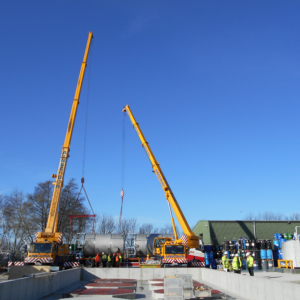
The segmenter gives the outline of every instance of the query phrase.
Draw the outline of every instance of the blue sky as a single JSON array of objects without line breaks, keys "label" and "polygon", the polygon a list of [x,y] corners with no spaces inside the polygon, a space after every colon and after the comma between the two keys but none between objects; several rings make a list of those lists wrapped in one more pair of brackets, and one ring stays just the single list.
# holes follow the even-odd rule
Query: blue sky
[{"label": "blue sky", "polygon": [[[15,188],[31,193],[37,183],[51,179],[51,174],[56,173],[89,30],[94,32],[94,37],[76,120],[66,174],[66,181],[73,177],[80,181],[82,174],[83,146],[87,96],[89,82],[88,126],[85,171],[86,189],[95,211],[119,216],[120,206],[123,106],[129,104],[166,176],[185,215],[191,226],[201,219],[243,219],[247,212],[271,211],[289,214],[297,209],[300,195],[299,182],[300,159],[299,112],[300,78],[299,1],[158,1],[154,0],[134,1],[9,1],[1,1],[0,20],[1,46],[0,91],[1,109],[0,192],[7,195]],[[167,204],[163,192],[127,116],[125,128],[126,157],[123,216],[138,218],[139,223],[151,222],[160,227],[170,222]]]}]

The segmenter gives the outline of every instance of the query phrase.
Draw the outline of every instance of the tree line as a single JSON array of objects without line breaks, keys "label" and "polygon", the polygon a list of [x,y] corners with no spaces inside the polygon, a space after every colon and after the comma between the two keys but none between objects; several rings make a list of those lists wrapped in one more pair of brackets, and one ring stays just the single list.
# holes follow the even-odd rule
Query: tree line
[{"label": "tree line", "polygon": [[[26,194],[17,189],[13,190],[9,195],[0,195],[0,250],[4,250],[15,251],[20,250],[23,246],[35,241],[35,233],[44,231],[47,225],[47,221],[54,187],[51,181],[46,181],[37,184],[33,193]],[[92,233],[93,218],[80,218],[72,219],[72,234],[71,232],[69,215],[82,215],[91,214],[90,209],[86,205],[85,197],[80,194],[78,185],[74,179],[70,179],[68,183],[63,187],[60,198],[57,231],[63,233],[63,239],[64,243],[71,243],[80,238],[76,233]],[[162,228],[158,228],[150,223],[146,223],[139,225],[136,218],[123,218],[120,225],[113,216],[103,213],[97,215],[95,223],[95,233],[107,234],[112,233],[122,234],[125,241],[130,234],[136,233],[143,234],[157,233],[166,234],[173,234],[172,224],[167,224]]]},{"label": "tree line", "polygon": [[295,212],[290,214],[291,215],[285,215],[282,213],[275,213],[270,211],[266,211],[264,212],[260,212],[256,214],[250,212],[245,216],[244,220],[263,221],[300,221],[300,213]]}]

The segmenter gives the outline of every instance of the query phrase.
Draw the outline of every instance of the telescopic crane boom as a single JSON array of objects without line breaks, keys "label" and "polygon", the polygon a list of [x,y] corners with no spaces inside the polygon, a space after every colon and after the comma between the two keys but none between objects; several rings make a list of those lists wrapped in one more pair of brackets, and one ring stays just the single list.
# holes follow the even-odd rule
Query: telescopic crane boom
[{"label": "telescopic crane boom", "polygon": [[36,242],[31,244],[28,256],[25,260],[25,263],[35,263],[39,262],[44,263],[53,263],[57,264],[62,263],[68,259],[69,259],[68,245],[62,245],[62,233],[57,232],[58,214],[58,208],[61,192],[64,182],[64,178],[67,162],[69,156],[71,140],[80,96],[82,84],[85,72],[91,41],[93,37],[93,32],[88,32],[88,39],[81,67],[72,107],[65,138],[63,146],[57,174],[51,176],[56,179],[53,184],[54,186],[54,190],[52,198],[46,227],[44,232],[37,233]]},{"label": "telescopic crane boom", "polygon": [[127,112],[128,115],[141,141],[142,145],[145,150],[148,157],[152,165],[153,170],[157,176],[158,179],[165,193],[166,199],[167,199],[171,216],[172,224],[175,237],[177,243],[181,243],[181,239],[178,239],[176,230],[170,207],[170,204],[177,218],[184,233],[187,237],[188,241],[188,248],[199,248],[199,238],[194,234],[189,225],[168,183],[152,151],[141,130],[133,115],[129,105],[127,105],[123,108],[123,112]]}]

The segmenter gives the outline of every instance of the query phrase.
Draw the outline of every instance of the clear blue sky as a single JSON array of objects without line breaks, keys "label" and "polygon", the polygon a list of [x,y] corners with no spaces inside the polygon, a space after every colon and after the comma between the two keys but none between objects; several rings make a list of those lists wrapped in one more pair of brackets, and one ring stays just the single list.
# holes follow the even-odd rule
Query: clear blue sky
[{"label": "clear blue sky", "polygon": [[[51,179],[51,174],[56,173],[89,30],[94,32],[92,52],[83,86],[66,174],[66,181],[74,176],[80,183],[82,172],[83,145],[88,82],[88,72],[90,72],[87,146],[85,172],[86,188],[95,211],[119,216],[120,207],[122,136],[122,107],[129,103],[191,226],[201,219],[243,219],[246,213],[269,210],[289,214],[299,207],[300,157],[299,114],[300,76],[299,1],[166,1],[151,0],[137,1],[77,1],[73,0],[55,1],[6,1],[1,1],[0,18],[1,45],[0,90],[1,109],[0,192],[7,195],[15,188],[31,193],[37,183]],[[140,223],[153,221],[158,227],[170,222],[166,200],[157,178],[151,171],[151,166],[127,116],[126,123],[126,152],[124,217],[136,217]]]}]

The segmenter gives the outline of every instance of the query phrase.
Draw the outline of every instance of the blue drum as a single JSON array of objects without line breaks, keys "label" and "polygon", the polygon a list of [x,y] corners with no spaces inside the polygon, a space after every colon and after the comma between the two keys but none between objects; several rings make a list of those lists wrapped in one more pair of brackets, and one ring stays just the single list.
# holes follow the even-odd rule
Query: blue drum
[{"label": "blue drum", "polygon": [[272,260],[273,258],[272,250],[270,249],[268,249],[267,252],[267,258],[268,260]]},{"label": "blue drum", "polygon": [[265,260],[266,258],[267,260],[267,250],[263,249],[260,250],[261,255],[261,259]]}]

